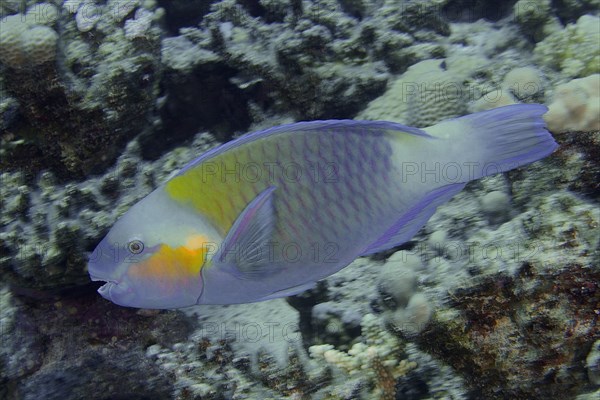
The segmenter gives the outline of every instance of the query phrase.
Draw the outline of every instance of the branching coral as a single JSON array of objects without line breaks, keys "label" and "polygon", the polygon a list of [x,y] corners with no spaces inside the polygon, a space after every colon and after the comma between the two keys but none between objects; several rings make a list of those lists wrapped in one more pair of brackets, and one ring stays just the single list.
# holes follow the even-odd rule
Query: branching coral
[{"label": "branching coral", "polygon": [[376,386],[374,395],[382,399],[394,399],[395,393],[395,383],[397,379],[416,367],[416,363],[405,360],[400,360],[402,353],[401,345],[398,339],[382,328],[377,318],[373,314],[368,314],[363,317],[362,324],[362,335],[364,342],[357,342],[347,353],[335,349],[329,344],[310,346],[309,351],[312,357],[316,359],[322,359],[353,377],[360,375],[366,376],[369,381],[373,382]]},{"label": "branching coral", "polygon": [[546,37],[542,42],[538,43],[533,53],[539,61],[546,65],[559,70],[567,77],[581,77],[600,72],[600,55],[597,49],[600,38],[600,17],[589,15],[584,15],[577,20],[576,24],[569,24],[563,30],[559,30]]}]

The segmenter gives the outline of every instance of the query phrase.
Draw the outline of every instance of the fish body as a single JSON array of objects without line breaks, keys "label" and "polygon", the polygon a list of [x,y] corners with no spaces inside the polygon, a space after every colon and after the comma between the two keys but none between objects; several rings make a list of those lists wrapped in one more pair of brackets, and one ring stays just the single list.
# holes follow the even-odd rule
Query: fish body
[{"label": "fish body", "polygon": [[248,134],[208,152],[186,166],[175,176],[131,208],[114,226],[92,254],[89,264],[90,278],[108,282],[98,290],[106,298],[120,305],[147,308],[174,308],[200,304],[246,303],[291,295],[302,291],[346,266],[358,257],[391,248],[409,240],[427,221],[436,208],[461,190],[468,181],[530,163],[549,154],[557,147],[540,118],[547,108],[537,105],[517,105],[483,112],[444,122],[422,130],[390,122],[341,120],[302,122]]}]

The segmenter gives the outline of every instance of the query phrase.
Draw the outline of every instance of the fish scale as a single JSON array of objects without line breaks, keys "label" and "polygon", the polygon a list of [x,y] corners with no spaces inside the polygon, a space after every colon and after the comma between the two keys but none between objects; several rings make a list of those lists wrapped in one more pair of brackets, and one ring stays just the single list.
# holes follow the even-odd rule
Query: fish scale
[{"label": "fish scale", "polygon": [[[277,187],[274,204],[277,217],[274,242],[288,243],[292,241],[308,254],[311,246],[333,244],[344,246],[355,246],[359,238],[347,239],[349,229],[364,233],[369,231],[367,215],[383,218],[383,200],[391,200],[394,188],[382,187],[383,177],[390,173],[387,160],[392,153],[386,138],[381,135],[330,129],[324,132],[291,132],[251,142],[227,152],[208,159],[167,184],[167,189],[176,198],[208,216],[221,232],[227,232],[235,220],[252,198],[273,184]],[[243,175],[244,167],[253,164],[263,167],[260,182],[250,184],[243,176],[229,176],[231,170]],[[221,211],[208,205],[220,200],[210,193],[226,193],[231,202]],[[275,183],[271,181],[265,162],[279,166]],[[209,164],[218,169],[215,175],[201,176]],[[177,185],[185,180],[184,197],[177,193]],[[315,232],[312,221],[320,223],[320,229]],[[348,210],[353,204],[362,207]],[[298,176],[288,175],[293,170]],[[225,175],[225,181],[216,179]],[[342,236],[347,244],[341,245]],[[373,199],[373,191],[379,192]],[[364,172],[369,169],[368,178]],[[299,201],[290,202],[294,197]]]}]

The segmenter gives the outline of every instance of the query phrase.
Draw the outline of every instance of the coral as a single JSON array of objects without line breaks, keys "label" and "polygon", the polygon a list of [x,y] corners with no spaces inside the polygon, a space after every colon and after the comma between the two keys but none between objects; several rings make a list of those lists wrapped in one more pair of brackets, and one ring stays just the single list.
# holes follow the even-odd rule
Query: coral
[{"label": "coral", "polygon": [[535,68],[531,67],[522,67],[513,69],[505,75],[502,85],[502,89],[510,92],[514,94],[516,98],[522,101],[527,100],[533,100],[538,99],[544,93],[545,85],[541,72]]},{"label": "coral", "polygon": [[491,191],[481,198],[481,209],[492,224],[496,224],[505,222],[509,219],[511,208],[510,197],[505,192],[499,191]]},{"label": "coral", "polygon": [[346,268],[326,280],[318,282],[315,288],[294,296],[287,298],[287,303],[299,311],[299,329],[302,335],[303,344],[307,348],[318,343],[329,343],[341,350],[347,350],[352,342],[360,335],[360,325],[363,315],[372,311],[368,302],[374,302],[376,298],[375,293],[369,293],[368,297],[364,295],[356,296],[352,293],[362,293],[368,282],[375,282],[379,273],[379,267],[370,265],[365,259],[359,258]]},{"label": "coral", "polygon": [[56,53],[58,35],[52,28],[40,25],[33,25],[26,23],[25,16],[18,14],[2,18],[0,21],[1,30],[0,31],[0,62],[5,65],[14,68],[30,68],[54,60]]},{"label": "coral", "polygon": [[428,298],[422,293],[415,293],[410,299],[405,308],[399,308],[392,313],[384,317],[390,329],[406,337],[413,337],[423,331],[430,321],[432,314],[432,307]]},{"label": "coral", "polygon": [[[402,72],[414,62],[445,55],[444,46],[437,40],[449,33],[449,26],[439,12],[444,1],[412,2],[399,3],[387,0],[381,7],[372,7],[363,2],[345,1],[261,2],[253,6],[249,3],[225,0],[216,2],[207,10],[199,11],[201,23],[189,23],[187,18],[169,19],[169,12],[177,13],[182,6],[177,2],[167,7],[167,18],[172,24],[168,29],[181,34],[163,39],[162,51],[163,61],[167,68],[164,86],[173,104],[161,114],[167,130],[185,136],[198,129],[198,118],[202,126],[218,131],[219,137],[228,138],[232,131],[245,131],[251,120],[257,122],[274,114],[283,114],[294,119],[352,118],[366,102],[381,94],[392,72]],[[189,115],[199,116],[191,122]]]},{"label": "coral", "polygon": [[595,400],[599,398],[600,398],[600,389],[598,389],[592,392],[586,393],[579,395],[574,399],[578,400]]},{"label": "coral", "polygon": [[523,398],[538,399],[574,396],[587,384],[587,378],[583,359],[597,336],[597,316],[595,310],[600,299],[600,276],[597,270],[586,266],[571,264],[553,272],[541,272],[535,265],[525,262],[517,276],[511,277],[501,274],[479,278],[468,287],[454,291],[450,294],[453,308],[447,308],[436,311],[434,321],[417,339],[419,345],[447,361],[452,366],[468,377],[476,377],[471,382],[473,396],[480,398]]},{"label": "coral", "polygon": [[137,38],[145,38],[152,25],[153,20],[161,17],[159,16],[157,17],[153,12],[141,8],[135,11],[135,18],[126,20],[124,29],[126,38],[131,40]]},{"label": "coral", "polygon": [[51,28],[43,26],[35,26],[28,30],[25,34],[21,44],[27,59],[29,66],[40,64],[53,61],[56,56],[56,45],[58,37],[57,33]]},{"label": "coral", "polygon": [[352,341],[352,339],[360,334],[360,325],[362,317],[360,313],[355,310],[347,308],[333,301],[326,301],[315,305],[311,308],[311,327],[319,336],[310,338],[315,341],[330,343],[342,348]]},{"label": "coral", "polygon": [[[411,66],[404,77],[410,84],[405,87],[407,91],[407,108],[408,124],[420,127],[430,126],[445,119],[459,116],[466,111],[462,97],[462,87],[458,86],[458,79],[444,69],[440,62],[430,62],[422,62]],[[410,83],[414,85],[411,89]]]},{"label": "coral", "polygon": [[491,109],[508,105],[515,104],[519,102],[517,98],[513,94],[510,90],[499,89],[486,93],[477,100],[469,105],[469,112],[477,112]]},{"label": "coral", "polygon": [[[60,13],[54,5],[46,3],[34,4],[23,14],[10,15],[2,19],[0,33],[0,60],[10,78],[4,81],[4,89],[18,104],[18,123],[11,126],[10,136],[5,136],[0,143],[0,150],[3,154],[0,164],[3,168],[13,170],[26,170],[34,174],[48,167],[63,181],[84,176],[92,172],[100,172],[113,162],[122,149],[126,140],[139,133],[146,126],[158,92],[158,78],[160,69],[154,53],[158,52],[160,31],[156,25],[162,13],[154,5],[152,9],[138,8],[145,21],[144,36],[127,38],[121,24],[126,15],[117,13],[121,2],[111,2],[102,6],[87,2],[76,5],[79,9],[98,17],[98,22],[86,33],[78,31],[74,15],[68,12]],[[63,9],[75,4],[64,4]],[[60,26],[59,35],[54,26]],[[127,2],[135,7],[137,2]]]},{"label": "coral", "polygon": [[546,83],[541,71],[533,67],[518,67],[510,70],[504,77],[499,87],[484,94],[469,105],[469,111],[476,112],[521,102],[540,102],[543,98],[545,91]]},{"label": "coral", "polygon": [[600,340],[597,340],[593,345],[589,353],[586,358],[586,365],[588,372],[588,376],[591,383],[595,385],[600,385]]},{"label": "coral", "polygon": [[7,95],[0,89],[0,130],[7,131],[15,121],[17,116],[18,102],[13,98]]},{"label": "coral", "polygon": [[52,61],[56,58],[58,35],[52,27],[58,18],[58,9],[51,3],[40,3],[29,8],[25,14],[18,14],[10,15],[0,19],[0,63],[13,68],[33,68]]},{"label": "coral", "polygon": [[600,7],[600,0],[561,0],[552,3],[556,9],[555,11],[557,15],[563,23],[572,22],[576,21],[580,17],[585,14],[592,14],[596,13]]},{"label": "coral", "polygon": [[600,55],[597,49],[597,45],[600,41],[600,17],[591,15],[584,15],[579,18],[575,24],[569,24],[562,30],[553,33],[537,44],[534,50],[534,56],[542,64],[561,71],[564,76],[572,78],[583,77],[600,72]]},{"label": "coral", "polygon": [[383,399],[395,399],[395,383],[397,379],[416,367],[415,363],[400,359],[402,353],[399,340],[379,326],[379,320],[371,314],[366,314],[361,321],[363,342],[355,343],[347,353],[334,349],[332,345],[316,345],[309,348],[311,358],[324,360],[328,363],[335,366],[351,376],[361,375],[376,384],[377,390],[371,395]]},{"label": "coral", "polygon": [[382,298],[382,302],[389,308],[406,307],[410,299],[416,291],[417,285],[417,273],[422,267],[421,261],[419,257],[406,251],[399,251],[389,257],[381,270],[378,278],[377,287],[379,294]]},{"label": "coral", "polygon": [[279,398],[300,399],[309,398],[331,380],[325,367],[318,368],[310,363],[295,329],[297,325],[297,315],[282,299],[263,303],[237,305],[225,308],[219,306],[190,309],[188,314],[197,313],[201,322],[192,335],[184,342],[176,343],[170,346],[156,345],[148,347],[146,354],[162,370],[168,371],[174,378],[173,397],[180,398],[199,396],[203,398]]},{"label": "coral", "polygon": [[[450,240],[445,241],[448,248],[457,250],[443,257],[420,253],[426,261],[430,276],[424,278],[424,287],[433,288],[442,297],[449,293],[450,301],[438,302],[431,322],[415,339],[421,348],[447,362],[471,382],[471,394],[478,398],[526,398],[539,399],[561,396],[575,396],[581,392],[587,381],[583,360],[597,337],[597,306],[600,299],[596,249],[600,239],[597,205],[567,191],[548,193],[549,182],[560,182],[560,175],[577,180],[572,171],[563,169],[565,164],[556,160],[523,173],[511,175],[513,199],[524,211],[498,227],[490,226],[474,217],[460,223],[465,207],[474,207],[467,199],[455,198],[456,206],[450,203],[441,207],[428,223],[428,229],[446,228]],[[467,233],[461,241],[457,228]],[[430,289],[426,292],[432,298],[436,298]],[[476,195],[481,189],[472,188]]]},{"label": "coral", "polygon": [[385,310],[382,316],[387,325],[394,331],[409,336],[414,336],[423,330],[429,321],[431,314],[431,306],[425,294],[417,292],[417,284],[416,273],[422,269],[422,264],[419,257],[406,251],[400,251],[393,254],[386,262],[379,275],[377,286],[381,299],[382,308]]},{"label": "coral", "polygon": [[536,2],[532,2],[528,0],[518,0],[513,7],[513,14],[514,20],[518,25],[522,32],[533,42],[537,42],[544,37],[544,29],[545,25],[550,24],[553,20],[550,0],[541,0]]},{"label": "coral", "polygon": [[27,25],[21,21],[21,14],[14,15],[5,17],[0,20],[0,25],[3,29],[0,29],[0,60],[3,64],[20,66],[25,60],[25,56],[21,47],[21,43],[23,34],[27,29]]},{"label": "coral", "polygon": [[49,2],[44,2],[40,3],[33,4],[27,9],[23,20],[25,21],[39,25],[51,26],[55,24],[59,18],[59,9],[53,4]]},{"label": "coral", "polygon": [[571,80],[571,81],[556,87],[549,106],[549,110],[545,117],[549,130],[556,133],[561,133],[569,131],[596,131],[600,130],[600,120],[598,117],[600,114],[600,74],[595,74],[584,78]]},{"label": "coral", "polygon": [[462,80],[459,75],[447,70],[445,60],[425,60],[413,65],[391,85],[384,95],[371,102],[367,108],[359,114],[358,118],[371,119],[387,119],[402,122],[412,126],[424,127],[432,125],[444,119],[461,115],[466,111],[463,97],[464,93],[462,85]]}]

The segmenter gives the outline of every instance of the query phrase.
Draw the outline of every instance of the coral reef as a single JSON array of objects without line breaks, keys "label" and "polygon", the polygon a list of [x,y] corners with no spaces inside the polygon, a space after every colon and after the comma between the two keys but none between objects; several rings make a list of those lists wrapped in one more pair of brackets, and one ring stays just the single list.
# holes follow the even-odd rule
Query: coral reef
[{"label": "coral reef", "polygon": [[511,209],[510,198],[504,191],[492,191],[481,197],[481,209],[488,219],[491,224],[496,224],[506,222],[509,218]]},{"label": "coral reef", "polygon": [[[83,177],[87,174],[103,170],[113,162],[127,141],[147,127],[158,96],[158,80],[161,66],[157,63],[160,31],[157,26],[162,11],[149,1],[149,10],[136,1],[126,2],[132,7],[125,9],[121,1],[110,1],[103,6],[85,2],[66,2],[61,10],[50,3],[33,4],[23,13],[6,16],[1,20],[0,49],[0,61],[4,68],[3,90],[15,101],[17,117],[13,119],[0,143],[1,165],[3,169],[26,170],[36,173],[43,169],[51,169],[61,181]],[[139,10],[132,19],[127,19],[134,9]],[[140,25],[140,13],[144,15],[144,24]],[[131,34],[134,25],[137,33]],[[90,25],[82,28],[82,22]]]},{"label": "coral reef", "polygon": [[574,22],[581,16],[587,14],[592,14],[597,13],[598,9],[600,6],[600,1],[596,0],[561,0],[552,4],[556,7],[556,15],[563,23]]},{"label": "coral reef", "polygon": [[515,278],[500,274],[480,279],[469,287],[451,293],[451,309],[437,310],[431,329],[426,329],[416,340],[424,349],[441,357],[466,376],[478,376],[472,383],[472,396],[487,398],[554,398],[576,395],[587,382],[583,360],[589,351],[590,345],[598,337],[596,309],[600,300],[599,273],[590,266],[572,265],[551,273],[542,273],[533,265],[526,262]]},{"label": "coral reef", "polygon": [[[586,387],[588,378],[582,365],[591,345],[598,336],[596,311],[600,297],[597,268],[600,218],[595,206],[568,192],[536,196],[545,186],[525,186],[519,183],[519,175],[513,175],[513,192],[527,194],[527,200],[519,197],[513,200],[518,204],[527,201],[527,210],[496,227],[476,227],[480,222],[476,216],[457,225],[459,211],[468,204],[459,198],[454,206],[450,203],[441,207],[427,225],[428,229],[448,226],[444,251],[422,248],[416,251],[433,271],[422,283],[431,299],[448,296],[448,302],[437,303],[432,320],[415,340],[421,348],[445,360],[471,383],[471,395],[475,397],[496,398],[534,398],[555,397],[565,393],[573,397]],[[548,166],[530,171],[531,183],[547,172]],[[489,187],[499,190],[498,181]],[[478,196],[476,188],[471,195]]]},{"label": "coral reef", "polygon": [[[213,3],[197,28],[185,20],[169,29],[179,31],[179,36],[165,38],[162,43],[163,62],[166,67],[164,86],[172,104],[160,112],[168,131],[189,132],[199,127],[189,122],[189,115],[201,115],[205,125],[217,130],[222,137],[234,130],[246,130],[251,120],[258,122],[275,114],[290,114],[294,119],[351,118],[367,102],[383,92],[391,72],[401,72],[416,61],[444,55],[443,47],[434,41],[449,33],[448,23],[439,14],[441,2],[403,3],[398,13],[398,2],[384,2],[380,8],[363,3],[329,1],[281,2],[262,2],[254,8],[249,4],[227,0]],[[213,119],[215,115],[227,116],[217,121]]]},{"label": "coral reef", "polygon": [[[18,14],[5,17],[0,20],[0,24],[3,28],[0,32],[0,62],[10,67],[19,69],[35,67],[50,62],[56,58],[58,34],[51,27],[43,25],[43,23],[52,26],[56,20],[58,11],[52,4],[40,4],[31,9],[24,15]],[[43,9],[45,18],[43,22],[36,17],[35,10]]]}]

